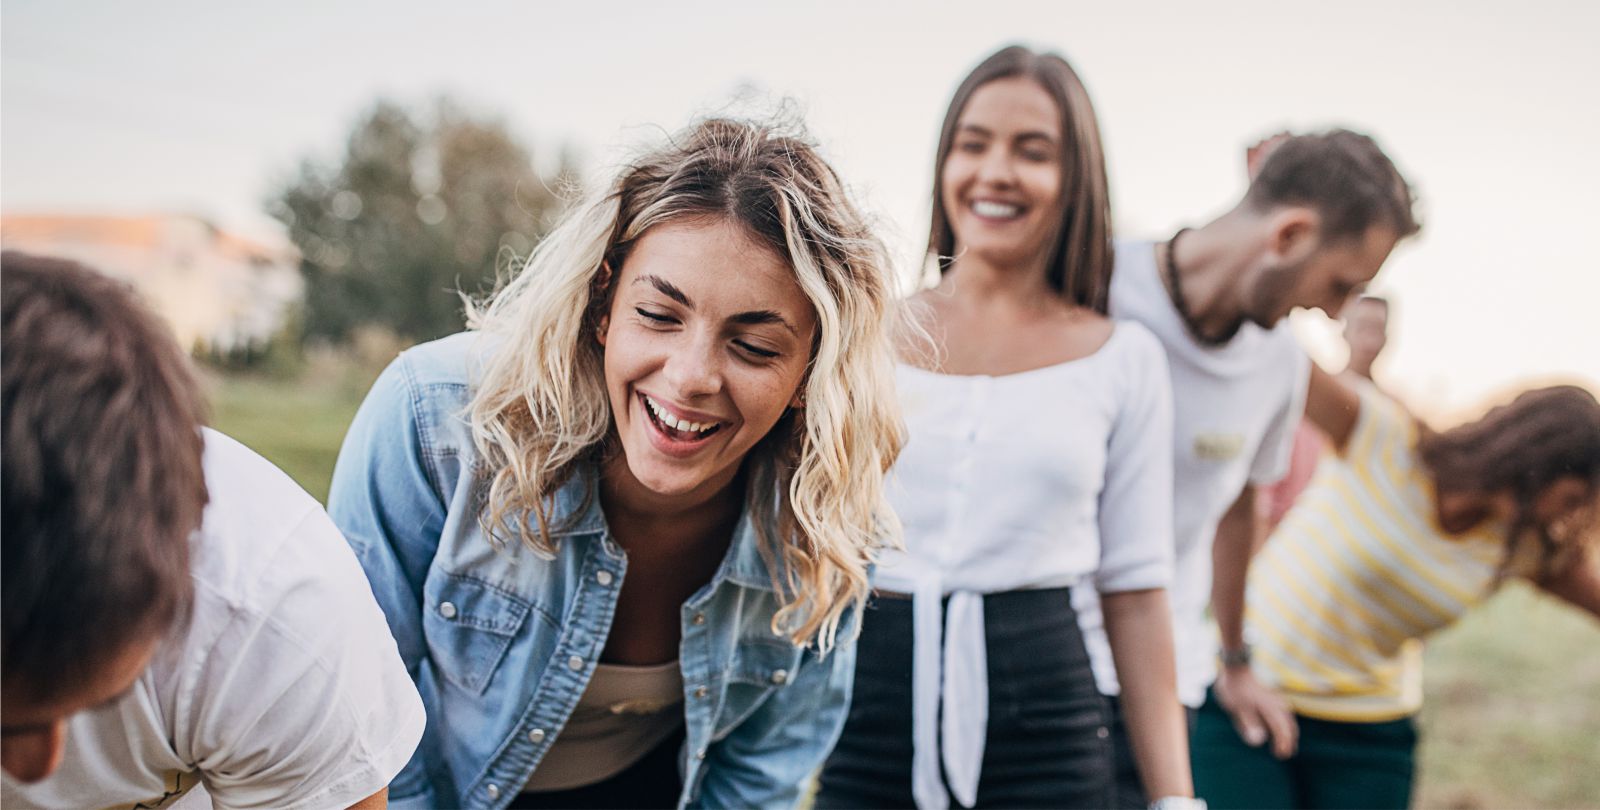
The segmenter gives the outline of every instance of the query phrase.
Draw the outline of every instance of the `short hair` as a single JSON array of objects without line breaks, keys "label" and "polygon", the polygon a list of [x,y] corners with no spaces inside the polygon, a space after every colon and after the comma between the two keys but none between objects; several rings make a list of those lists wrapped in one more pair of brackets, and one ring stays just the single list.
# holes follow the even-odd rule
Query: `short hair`
[{"label": "short hair", "polygon": [[1064,58],[1054,53],[1040,53],[1020,45],[1011,45],[989,55],[965,77],[952,97],[941,128],[935,162],[931,225],[928,248],[943,273],[949,268],[956,249],[956,237],[943,201],[943,169],[953,147],[961,115],[976,90],[993,81],[1015,77],[1026,77],[1045,91],[1055,102],[1062,134],[1061,183],[1062,216],[1057,221],[1046,263],[1046,278],[1051,287],[1070,302],[1103,314],[1108,312],[1110,281],[1114,261],[1110,198],[1102,142],[1095,111],[1082,80]]},{"label": "short hair", "polygon": [[208,499],[202,468],[204,403],[190,366],[167,327],[140,302],[131,287],[73,262],[9,252],[0,255],[0,343],[3,347],[3,577],[0,653],[7,692],[46,702],[78,690],[132,642],[154,638],[185,617],[192,599],[188,545]]},{"label": "short hair", "polygon": [[1372,138],[1346,129],[1333,129],[1325,132],[1288,137],[1270,152],[1246,193],[1245,202],[1257,211],[1266,211],[1281,205],[1302,205],[1314,208],[1321,214],[1323,237],[1332,240],[1363,236],[1373,225],[1392,229],[1401,239],[1416,234],[1422,228],[1414,212],[1414,190]]}]

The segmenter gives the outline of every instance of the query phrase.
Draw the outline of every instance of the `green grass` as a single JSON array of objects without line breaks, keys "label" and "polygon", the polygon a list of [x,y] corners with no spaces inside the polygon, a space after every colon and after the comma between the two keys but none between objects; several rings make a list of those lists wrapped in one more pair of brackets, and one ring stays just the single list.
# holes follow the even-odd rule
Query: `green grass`
[{"label": "green grass", "polygon": [[278,465],[319,501],[325,503],[339,446],[374,375],[338,369],[322,374],[308,373],[296,381],[240,375],[212,375],[208,380],[213,426],[248,446]]},{"label": "green grass", "polygon": [[1600,622],[1528,587],[1516,583],[1431,642],[1426,657],[1426,698],[1421,720],[1422,742],[1416,806],[1427,808],[1600,808]]},{"label": "green grass", "polygon": [[[1417,808],[1600,808],[1600,624],[1526,587],[1514,585],[1437,638],[1428,646]],[[375,373],[347,364],[315,363],[297,380],[215,375],[209,380],[215,425],[279,465],[324,503],[331,473],[343,435]]]}]

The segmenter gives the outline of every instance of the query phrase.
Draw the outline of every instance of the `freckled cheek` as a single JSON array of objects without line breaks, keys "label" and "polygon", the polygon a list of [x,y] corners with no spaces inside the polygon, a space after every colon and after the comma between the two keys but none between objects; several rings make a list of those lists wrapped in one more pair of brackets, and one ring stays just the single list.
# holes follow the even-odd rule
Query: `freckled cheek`
[{"label": "freckled cheek", "polygon": [[764,426],[777,420],[788,406],[797,387],[788,374],[773,374],[747,380],[740,386],[741,394],[737,399],[742,418],[751,423],[759,423]]},{"label": "freckled cheek", "polygon": [[627,329],[613,329],[604,356],[604,367],[608,378],[618,377],[626,379],[663,364],[663,359],[669,354],[669,346],[659,338],[649,334],[643,334]]}]

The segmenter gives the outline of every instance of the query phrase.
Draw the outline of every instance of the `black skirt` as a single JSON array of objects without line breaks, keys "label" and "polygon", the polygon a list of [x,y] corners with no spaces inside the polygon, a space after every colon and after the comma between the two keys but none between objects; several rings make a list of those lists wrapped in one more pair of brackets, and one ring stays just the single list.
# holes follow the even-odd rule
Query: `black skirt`
[{"label": "black skirt", "polygon": [[[1101,808],[1110,805],[1114,774],[1107,702],[1098,692],[1067,588],[996,593],[983,596],[989,696],[988,726],[977,794],[977,807]],[[822,769],[816,808],[902,808],[914,806],[912,787],[912,696],[913,608],[909,599],[874,598],[863,617],[852,704],[841,739]],[[952,795],[950,807],[960,807]]]}]

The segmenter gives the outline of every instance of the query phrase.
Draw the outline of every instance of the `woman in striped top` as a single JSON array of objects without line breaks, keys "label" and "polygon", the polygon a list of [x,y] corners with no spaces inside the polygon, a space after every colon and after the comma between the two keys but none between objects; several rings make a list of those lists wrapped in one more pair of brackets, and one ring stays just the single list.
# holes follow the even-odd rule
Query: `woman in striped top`
[{"label": "woman in striped top", "polygon": [[1529,391],[1471,423],[1436,434],[1370,385],[1314,372],[1306,415],[1327,434],[1339,457],[1326,457],[1311,484],[1252,564],[1244,618],[1254,653],[1229,660],[1200,716],[1194,744],[1196,791],[1214,807],[1404,807],[1409,802],[1416,740],[1412,719],[1421,706],[1420,641],[1483,601],[1508,577],[1519,576],[1600,617],[1600,567],[1591,551],[1600,486],[1600,406],[1588,391],[1567,385]]}]

